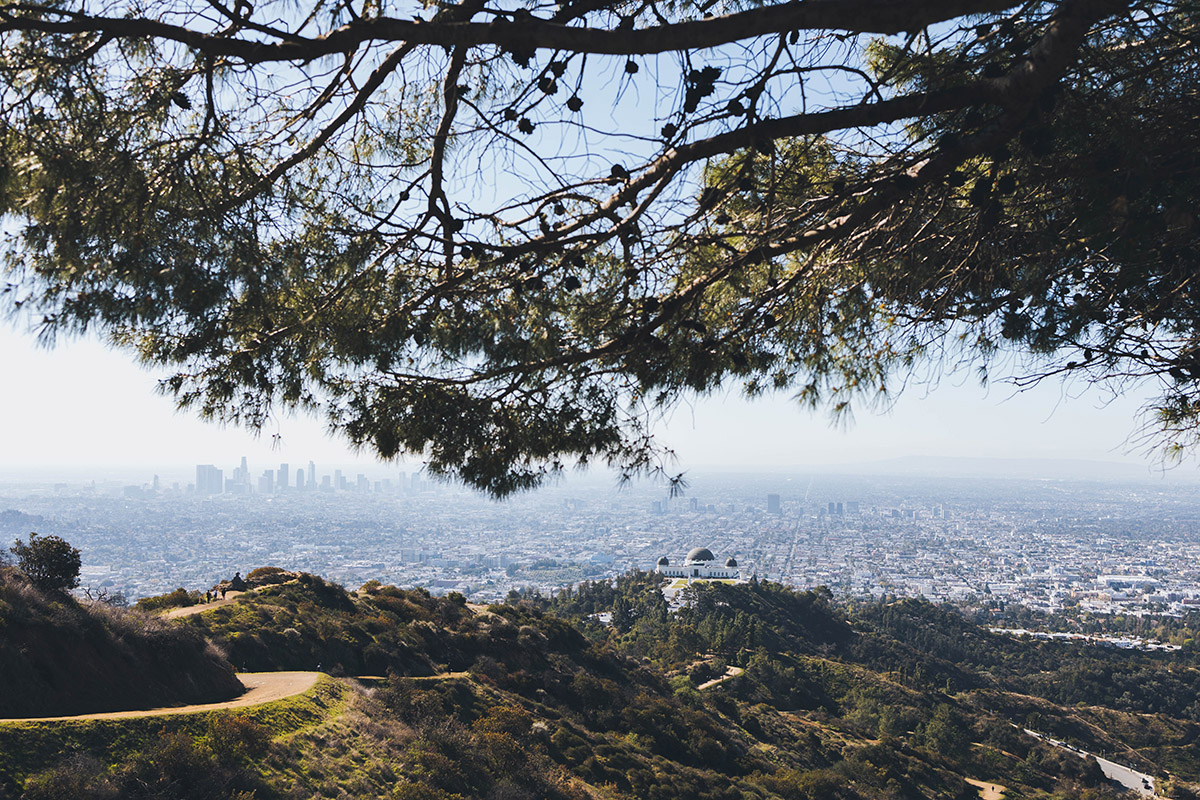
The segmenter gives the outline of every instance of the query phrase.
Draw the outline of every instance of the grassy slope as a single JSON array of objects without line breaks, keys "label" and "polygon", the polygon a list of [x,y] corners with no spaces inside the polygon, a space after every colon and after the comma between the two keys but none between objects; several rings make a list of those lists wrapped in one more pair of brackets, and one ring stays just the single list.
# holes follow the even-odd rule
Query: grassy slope
[{"label": "grassy slope", "polygon": [[233,717],[249,720],[263,727],[271,738],[294,736],[338,716],[346,708],[349,692],[345,683],[323,675],[313,688],[303,694],[251,708],[153,717],[105,720],[0,723],[0,793],[20,787],[30,775],[49,769],[62,760],[66,754],[81,752],[89,754],[108,764],[119,763],[150,749],[154,743],[167,735],[179,733],[198,739],[207,735],[215,719]]},{"label": "grassy slope", "polygon": [[[258,668],[312,668],[322,662],[346,672],[391,672],[392,678],[370,688],[346,689],[326,680],[314,695],[256,710],[251,719],[270,735],[270,745],[220,786],[253,788],[259,800],[280,797],[513,798],[562,799],[779,798],[971,799],[978,794],[963,778],[1003,783],[1012,797],[1102,798],[1109,794],[1094,765],[1025,737],[1012,723],[1036,719],[1044,729],[1096,747],[1122,739],[1139,750],[1126,762],[1158,773],[1167,766],[1184,778],[1195,772],[1195,724],[1166,716],[1056,703],[1017,691],[1028,672],[1046,667],[1055,654],[1019,642],[997,641],[975,626],[920,604],[872,610],[847,618],[818,594],[789,592],[773,586],[719,588],[684,615],[659,615],[649,593],[631,628],[623,633],[561,618],[535,603],[497,607],[478,615],[450,600],[381,587],[354,596],[312,577],[188,621]],[[0,731],[0,759],[10,788],[73,748],[96,753],[118,777],[146,773],[138,757],[166,732],[183,731],[218,766],[212,719],[90,725]],[[745,666],[745,675],[700,694],[687,666],[716,657]],[[145,797],[215,798],[151,772],[165,793]],[[100,797],[94,773],[69,795],[77,800]],[[65,786],[62,767],[28,784]],[[463,679],[428,679],[445,670],[469,672]],[[980,643],[993,648],[982,665],[977,654]],[[1152,661],[1134,665],[1154,675]]]}]

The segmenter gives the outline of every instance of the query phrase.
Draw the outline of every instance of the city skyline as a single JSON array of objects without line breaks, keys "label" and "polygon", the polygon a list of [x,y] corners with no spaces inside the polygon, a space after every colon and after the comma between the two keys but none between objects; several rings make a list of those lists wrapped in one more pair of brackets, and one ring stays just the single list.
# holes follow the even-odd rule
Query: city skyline
[{"label": "city skyline", "polygon": [[265,565],[311,571],[353,588],[369,580],[462,593],[478,602],[494,602],[513,588],[534,587],[546,593],[588,578],[610,578],[631,568],[650,569],[664,555],[674,564],[697,546],[736,561],[744,576],[757,575],[801,588],[826,585],[842,596],[918,595],[941,601],[987,596],[1048,611],[1076,601],[1103,613],[1164,603],[1177,610],[1200,606],[1199,548],[1194,533],[1200,514],[1200,484],[1164,489],[1148,483],[799,475],[698,475],[687,496],[671,498],[664,487],[558,486],[496,503],[466,489],[422,480],[336,489],[266,493],[234,491],[209,496],[166,487],[157,492],[136,491],[136,487],[72,485],[14,486],[0,481],[0,533],[12,539],[36,531],[63,536],[82,550],[84,585],[141,597],[181,587],[203,590],[224,577]]}]

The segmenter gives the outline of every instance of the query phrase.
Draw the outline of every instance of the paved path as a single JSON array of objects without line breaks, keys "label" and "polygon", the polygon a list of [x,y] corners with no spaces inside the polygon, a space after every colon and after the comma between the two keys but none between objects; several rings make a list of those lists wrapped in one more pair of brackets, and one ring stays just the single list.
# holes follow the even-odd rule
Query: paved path
[{"label": "paved path", "polygon": [[310,689],[316,682],[321,673],[315,672],[272,672],[268,673],[238,673],[237,677],[247,689],[243,695],[225,702],[144,710],[107,712],[83,715],[35,718],[0,719],[0,723],[117,719],[185,714],[256,706],[302,693]]}]

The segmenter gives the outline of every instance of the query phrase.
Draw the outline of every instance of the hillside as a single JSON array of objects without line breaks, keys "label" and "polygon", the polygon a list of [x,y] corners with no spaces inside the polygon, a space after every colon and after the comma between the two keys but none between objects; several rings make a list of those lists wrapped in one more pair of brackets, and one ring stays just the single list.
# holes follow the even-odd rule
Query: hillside
[{"label": "hillside", "polygon": [[83,604],[69,596],[38,591],[16,570],[0,567],[0,676],[4,676],[0,698],[0,718],[77,714],[217,701],[236,696],[244,690],[228,662],[198,634],[185,628],[167,624],[143,613],[96,604]]},{"label": "hillside", "polygon": [[[1000,785],[1006,798],[1118,798],[1096,762],[1022,732],[1026,726],[1158,777],[1160,793],[1185,800],[1200,777],[1200,728],[1187,705],[1157,706],[1199,686],[1193,652],[1142,654],[1025,642],[989,633],[952,611],[917,602],[840,607],[827,592],[796,592],[771,583],[698,586],[679,612],[669,613],[651,575],[632,573],[611,584],[588,584],[550,600],[531,593],[483,610],[425,592],[370,584],[353,593],[307,574],[174,624],[217,642],[239,669],[318,669],[348,677],[328,684],[319,717],[279,728],[267,711],[213,715],[205,724],[171,721],[172,738],[149,737],[119,750],[92,740],[62,740],[60,755],[27,756],[0,770],[0,796],[92,798],[120,796],[199,798],[396,798],[409,800],[708,799],[974,800],[984,787]],[[253,744],[254,757],[226,755],[212,727],[222,725]],[[736,664],[745,672],[701,692],[697,687]],[[614,613],[614,626],[599,625],[593,614]],[[187,775],[225,775],[222,781],[188,781]]]}]

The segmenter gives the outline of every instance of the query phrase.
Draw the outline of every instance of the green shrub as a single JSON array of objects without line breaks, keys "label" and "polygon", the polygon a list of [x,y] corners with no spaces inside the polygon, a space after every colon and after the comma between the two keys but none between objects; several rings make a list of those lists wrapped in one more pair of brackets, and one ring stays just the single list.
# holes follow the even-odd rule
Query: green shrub
[{"label": "green shrub", "polygon": [[118,789],[109,778],[105,766],[98,759],[89,755],[77,755],[69,758],[53,768],[32,776],[25,782],[23,800],[107,800],[118,796]]},{"label": "green shrub", "polygon": [[200,602],[201,596],[198,591],[190,592],[181,587],[171,592],[156,596],[141,599],[136,602],[135,607],[144,611],[158,611],[167,609],[194,606]]},{"label": "green shrub", "polygon": [[296,578],[296,574],[278,567],[266,566],[254,569],[245,578],[246,584],[251,587],[256,587],[286,583]]},{"label": "green shrub", "polygon": [[268,750],[271,738],[267,729],[246,715],[214,715],[210,717],[205,743],[221,764],[234,765],[261,758]]},{"label": "green shrub", "polygon": [[26,575],[33,584],[43,591],[65,592],[78,586],[81,563],[80,551],[58,536],[40,536],[36,533],[30,533],[28,545],[18,538],[10,549],[16,557],[18,569]]}]

